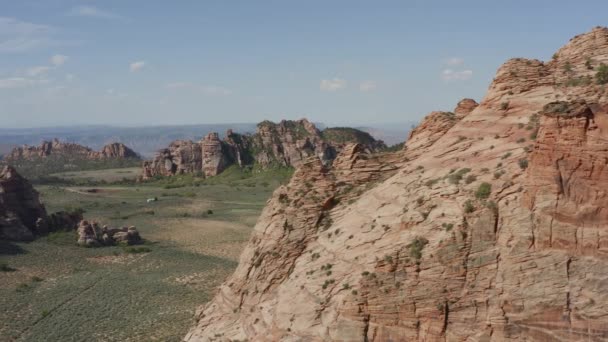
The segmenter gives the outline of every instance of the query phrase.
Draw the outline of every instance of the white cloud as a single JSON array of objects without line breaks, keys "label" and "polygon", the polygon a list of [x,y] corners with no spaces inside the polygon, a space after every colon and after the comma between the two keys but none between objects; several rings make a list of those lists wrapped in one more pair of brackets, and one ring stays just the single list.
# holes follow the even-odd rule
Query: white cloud
[{"label": "white cloud", "polygon": [[51,38],[51,34],[55,31],[49,26],[36,24],[19,20],[14,18],[6,17],[0,17],[0,53],[16,53],[26,51],[44,46],[53,45],[55,43]]},{"label": "white cloud", "polygon": [[371,92],[377,89],[377,84],[376,82],[371,80],[366,80],[368,81],[364,81],[359,84],[359,90],[362,92]]},{"label": "white cloud", "polygon": [[463,81],[471,79],[473,74],[473,71],[469,69],[460,71],[456,71],[451,69],[444,69],[442,72],[441,76],[443,80],[447,82],[454,81]]},{"label": "white cloud", "polygon": [[445,64],[449,66],[459,66],[464,64],[464,60],[461,58],[456,57],[452,57],[445,60]]},{"label": "white cloud", "polygon": [[43,80],[33,79],[18,77],[11,78],[0,79],[0,89],[15,89],[31,87],[39,85],[47,84],[50,82],[47,80]]},{"label": "white cloud", "polygon": [[144,68],[146,64],[146,62],[144,61],[137,61],[132,63],[131,63],[129,67],[131,72],[136,72]]},{"label": "white cloud", "polygon": [[32,67],[26,70],[26,74],[31,77],[35,77],[40,75],[45,74],[50,70],[50,67],[46,66],[35,66],[37,67]]},{"label": "white cloud", "polygon": [[89,17],[105,19],[117,19],[121,18],[120,16],[111,12],[107,11],[91,6],[79,6],[71,9],[68,13],[70,16]]},{"label": "white cloud", "polygon": [[70,74],[66,74],[65,76],[65,80],[69,82],[70,82],[74,81],[76,77],[74,76],[76,75]]},{"label": "white cloud", "polygon": [[325,79],[321,80],[320,85],[320,90],[325,91],[333,92],[342,89],[346,88],[347,84],[347,81],[339,78],[335,78],[331,79]]},{"label": "white cloud", "polygon": [[55,66],[57,67],[63,65],[67,61],[69,57],[64,55],[58,54],[57,54],[51,57],[51,63]]}]

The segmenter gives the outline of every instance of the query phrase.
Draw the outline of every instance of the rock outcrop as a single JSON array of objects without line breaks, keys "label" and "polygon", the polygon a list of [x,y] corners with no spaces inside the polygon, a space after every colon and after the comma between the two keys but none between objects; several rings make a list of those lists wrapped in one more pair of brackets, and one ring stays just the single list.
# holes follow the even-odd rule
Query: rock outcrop
[{"label": "rock outcrop", "polygon": [[133,245],[142,243],[142,240],[138,231],[134,226],[118,228],[110,228],[107,226],[100,227],[97,222],[89,222],[83,219],[79,224],[77,229],[78,237],[78,244],[82,246],[89,247],[110,246],[118,244]]},{"label": "rock outcrop", "polygon": [[10,163],[17,162],[23,160],[35,160],[40,158],[57,157],[66,157],[70,159],[78,158],[94,160],[115,159],[139,159],[139,156],[131,149],[121,143],[113,143],[106,145],[99,151],[95,151],[85,146],[73,143],[61,142],[56,139],[49,141],[44,141],[38,146],[31,146],[25,145],[21,147],[14,148],[9,154],[5,156],[5,160]]},{"label": "rock outcrop", "polygon": [[23,177],[11,166],[5,166],[0,172],[0,239],[15,241],[31,241],[37,236],[44,235],[50,232],[61,230],[72,230],[76,228],[79,221],[82,220],[82,213],[78,211],[72,212],[61,211],[48,215],[44,206],[39,199],[39,194],[33,187],[29,181]]},{"label": "rock outcrop", "polygon": [[20,241],[26,241],[33,240],[34,236],[48,233],[48,218],[44,205],[40,202],[38,193],[27,180],[19,175],[14,168],[7,166],[0,171],[0,239]]},{"label": "rock outcrop", "polygon": [[321,131],[312,123],[305,119],[296,121],[284,120],[279,123],[265,121],[258,124],[256,134],[241,135],[229,130],[222,141],[217,133],[210,133],[197,143],[190,141],[175,141],[167,148],[159,151],[153,160],[144,162],[142,174],[142,179],[149,179],[156,176],[164,176],[189,173],[200,173],[206,177],[215,176],[231,165],[247,166],[256,163],[262,167],[269,167],[273,165],[292,167],[299,167],[306,158],[316,155],[323,163],[328,164],[335,158],[337,153],[348,143],[360,143],[367,151],[374,152],[387,148],[383,142],[376,140],[367,133],[351,128],[329,128]]},{"label": "rock outcrop", "polygon": [[344,149],[330,168],[314,158],[304,160],[288,185],[278,188],[262,213],[234,274],[222,285],[214,299],[197,312],[197,323],[186,336],[185,341],[271,340],[278,341],[608,341],[608,263],[607,194],[604,186],[608,181],[608,97],[602,86],[596,83],[599,64],[608,62],[608,28],[599,28],[574,38],[549,63],[515,58],[501,67],[480,105],[462,101],[453,114],[434,112],[411,134],[404,150],[391,154],[367,155],[355,146]]}]

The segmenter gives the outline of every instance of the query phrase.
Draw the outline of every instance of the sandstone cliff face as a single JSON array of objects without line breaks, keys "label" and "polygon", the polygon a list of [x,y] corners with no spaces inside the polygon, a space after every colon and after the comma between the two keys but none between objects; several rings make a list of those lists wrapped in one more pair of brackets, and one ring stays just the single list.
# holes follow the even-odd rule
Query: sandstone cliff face
[{"label": "sandstone cliff face", "polygon": [[321,132],[311,123],[305,119],[294,121],[290,121],[284,120],[277,124],[267,121],[258,124],[257,134],[253,139],[253,147],[260,151],[256,154],[256,159],[258,163],[265,165],[275,162],[281,165],[297,167],[301,165],[304,159],[317,155],[322,161],[327,162],[335,157],[335,147],[331,146],[323,141],[321,137]]},{"label": "sandstone cliff face", "polygon": [[[608,59],[608,29],[599,28],[573,39],[548,63],[521,59],[511,60],[501,67],[480,106],[459,106],[454,114],[432,113],[411,135],[403,152],[376,156],[357,152],[357,148],[344,149],[331,168],[324,167],[316,158],[303,162],[288,185],[277,189],[261,216],[234,274],[222,285],[214,299],[197,313],[198,324],[185,336],[187,341],[269,340],[306,341],[602,341],[608,340],[608,238],[606,204],[608,120],[607,101],[604,89],[593,82],[574,85],[563,81],[595,74],[583,64],[591,58],[593,66]],[[569,61],[568,76],[562,75]]]},{"label": "sandstone cliff face", "polygon": [[386,147],[381,141],[377,141],[368,134],[358,130],[343,128],[333,128],[322,131],[318,130],[314,124],[305,119],[296,121],[284,120],[277,124],[269,121],[265,121],[259,124],[256,133],[251,135],[241,135],[229,130],[222,141],[217,133],[210,133],[196,144],[190,141],[175,141],[169,148],[159,151],[153,160],[144,162],[143,169],[143,180],[159,175],[163,176],[179,174],[200,172],[206,176],[215,176],[231,165],[236,164],[240,166],[253,165],[254,162],[263,167],[268,167],[275,165],[290,167],[299,167],[305,159],[315,155],[325,164],[329,164],[340,150],[350,142],[359,142],[368,151],[378,151]]},{"label": "sandstone cliff face", "polygon": [[46,211],[39,199],[39,195],[29,182],[18,174],[14,168],[7,166],[0,171],[0,239],[23,241],[33,240],[35,234],[45,234],[48,230],[48,219]]},{"label": "sandstone cliff face", "polygon": [[71,158],[79,158],[95,160],[104,159],[125,159],[130,158],[135,159],[139,159],[138,155],[124,144],[118,143],[112,143],[105,146],[99,151],[94,151],[88,147],[77,144],[61,142],[55,138],[53,141],[44,141],[38,146],[24,146],[15,148],[4,158],[9,162],[14,162],[22,160],[27,160],[57,156],[63,156]]}]

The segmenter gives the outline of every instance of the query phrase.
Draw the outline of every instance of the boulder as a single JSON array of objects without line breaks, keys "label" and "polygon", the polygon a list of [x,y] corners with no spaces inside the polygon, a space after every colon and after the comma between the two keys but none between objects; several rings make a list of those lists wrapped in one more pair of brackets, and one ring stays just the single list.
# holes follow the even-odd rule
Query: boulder
[{"label": "boulder", "polygon": [[83,219],[79,224],[78,229],[78,244],[82,246],[90,247],[105,246],[109,246],[117,244],[133,245],[142,243],[143,242],[135,226],[116,228],[111,228],[107,226],[100,228],[98,223],[94,222],[90,223]]}]

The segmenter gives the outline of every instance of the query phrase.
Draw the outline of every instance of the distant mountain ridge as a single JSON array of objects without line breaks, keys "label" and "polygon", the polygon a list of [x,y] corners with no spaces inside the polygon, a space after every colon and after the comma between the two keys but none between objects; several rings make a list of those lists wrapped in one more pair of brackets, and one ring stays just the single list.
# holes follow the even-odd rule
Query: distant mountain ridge
[{"label": "distant mountain ridge", "polygon": [[147,157],[153,156],[156,151],[166,146],[176,139],[189,139],[198,140],[207,134],[214,131],[225,131],[230,128],[240,132],[255,132],[255,123],[240,123],[238,124],[215,124],[168,126],[129,127],[97,126],[52,127],[40,128],[12,129],[0,128],[0,154],[8,154],[12,148],[22,145],[37,145],[40,141],[57,139],[86,146],[96,150],[109,143],[116,142],[125,144],[142,156]]},{"label": "distant mountain ridge", "polygon": [[81,158],[94,160],[105,159],[140,159],[139,155],[124,144],[114,142],[106,145],[97,152],[88,147],[79,144],[64,142],[60,142],[57,138],[50,141],[43,141],[39,146],[32,146],[26,145],[14,148],[5,158],[8,163],[23,160],[48,157],[61,155],[67,158]]},{"label": "distant mountain ridge", "polygon": [[[225,132],[230,129],[241,134],[252,133],[256,131],[257,123],[237,123],[235,124],[206,124],[163,126],[122,127],[98,125],[90,126],[56,127],[30,128],[0,128],[0,155],[6,155],[15,147],[23,145],[36,145],[45,140],[59,139],[65,141],[91,147],[93,149],[100,149],[106,144],[113,142],[123,143],[145,158],[151,158],[159,150],[167,146],[176,140],[187,140],[198,141],[211,132]],[[353,127],[371,134],[374,138],[382,140],[389,146],[404,141],[412,122],[389,124],[370,124],[363,127],[355,126]],[[320,129],[325,128],[323,123],[314,123]]]}]

